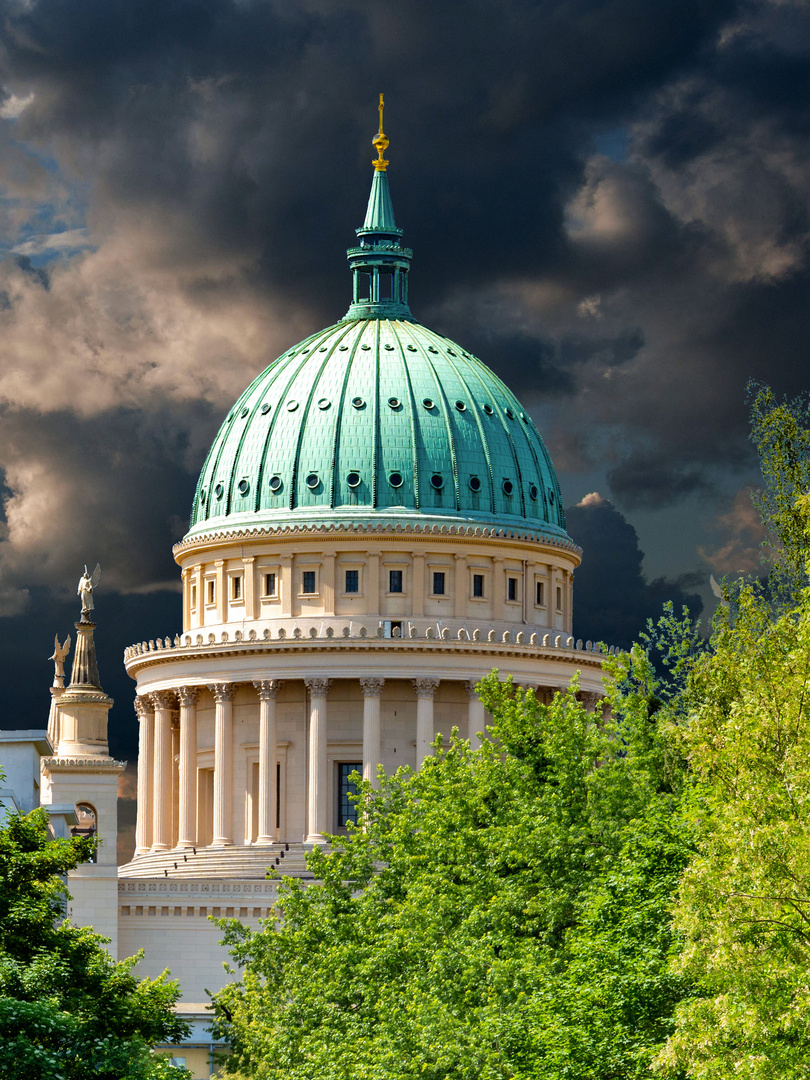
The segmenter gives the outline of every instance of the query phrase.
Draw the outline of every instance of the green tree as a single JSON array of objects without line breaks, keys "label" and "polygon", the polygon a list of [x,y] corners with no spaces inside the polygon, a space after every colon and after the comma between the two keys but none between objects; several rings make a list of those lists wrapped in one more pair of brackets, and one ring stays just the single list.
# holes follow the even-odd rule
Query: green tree
[{"label": "green tree", "polygon": [[[805,587],[797,604],[774,619],[770,605],[752,585],[739,594],[732,618],[721,608],[712,640],[712,650],[698,661],[690,676],[688,722],[673,733],[690,765],[689,800],[697,851],[682,877],[675,923],[685,942],[674,969],[694,983],[693,997],[677,1006],[675,1031],[657,1061],[666,1076],[685,1070],[693,1080],[798,1080],[807,1076],[810,1053],[810,589]],[[795,500],[795,514],[788,519],[794,548],[810,551],[810,495]]]},{"label": "green tree", "polygon": [[40,808],[27,815],[12,814],[0,830],[0,1075],[6,1080],[142,1080],[179,1080],[190,1075],[150,1049],[155,1042],[181,1040],[187,1033],[186,1025],[175,1017],[171,1008],[178,996],[177,986],[162,976],[154,980],[137,980],[130,972],[138,957],[116,963],[102,946],[106,939],[89,929],[76,927],[64,919],[65,874],[91,855],[96,842],[84,838],[51,840],[46,811]]},{"label": "green tree", "polygon": [[244,1077],[370,1080],[489,1078],[631,1078],[648,1076],[651,1057],[670,1031],[674,1005],[684,994],[685,980],[667,967],[672,944],[667,907],[691,849],[677,809],[682,775],[653,721],[655,678],[646,654],[637,649],[621,674],[633,691],[621,694],[621,723],[588,713],[570,692],[546,705],[490,675],[482,685],[483,699],[494,717],[493,739],[474,752],[455,736],[415,773],[406,768],[381,781],[378,794],[363,786],[364,825],[309,861],[322,883],[303,888],[291,880],[280,885],[279,922],[269,921],[258,933],[226,920],[226,940],[244,973],[215,997],[218,1032],[234,1047],[226,1068]]}]

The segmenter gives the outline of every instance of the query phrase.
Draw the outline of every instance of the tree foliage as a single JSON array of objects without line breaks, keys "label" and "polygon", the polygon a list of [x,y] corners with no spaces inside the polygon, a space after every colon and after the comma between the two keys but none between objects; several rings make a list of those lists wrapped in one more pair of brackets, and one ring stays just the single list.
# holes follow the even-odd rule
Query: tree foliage
[{"label": "tree foliage", "polygon": [[12,814],[0,831],[0,1074],[6,1080],[154,1080],[181,1080],[190,1074],[151,1052],[154,1042],[181,1040],[188,1030],[170,1011],[178,996],[177,985],[161,978],[138,981],[130,972],[139,957],[116,963],[103,947],[105,939],[89,929],[76,927],[64,919],[65,874],[90,857],[96,842],[86,838],[51,840],[46,810],[38,809],[27,815]]},{"label": "tree foliage", "polygon": [[[688,843],[677,811],[680,774],[672,771],[643,694],[627,705],[620,738],[615,725],[587,712],[571,692],[547,706],[491,675],[482,685],[483,699],[495,717],[492,740],[475,752],[455,736],[415,773],[407,768],[382,781],[379,794],[362,787],[366,824],[309,862],[322,884],[303,888],[290,880],[281,886],[280,920],[253,934],[235,921],[226,922],[226,938],[244,972],[241,982],[227,987],[216,996],[218,1028],[235,1049],[227,1068],[260,1078],[471,1078],[647,1077],[650,1058],[668,1032],[674,1003],[682,997],[684,979],[667,968],[672,934],[660,914],[688,857]],[[641,651],[635,666],[650,669]]]}]

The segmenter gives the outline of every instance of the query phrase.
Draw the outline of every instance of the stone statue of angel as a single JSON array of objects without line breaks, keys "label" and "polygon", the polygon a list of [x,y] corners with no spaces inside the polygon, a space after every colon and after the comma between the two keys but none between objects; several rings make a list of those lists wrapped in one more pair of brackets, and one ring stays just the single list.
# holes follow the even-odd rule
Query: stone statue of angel
[{"label": "stone statue of angel", "polygon": [[100,579],[101,573],[100,565],[97,563],[92,575],[88,573],[86,564],[78,585],[77,594],[81,597],[82,613],[83,616],[90,613],[94,609],[93,598],[93,590],[98,584]]},{"label": "stone statue of angel", "polygon": [[66,657],[70,650],[71,644],[71,638],[69,634],[64,643],[60,646],[58,634],[55,636],[54,649],[54,653],[49,659],[53,660],[55,664],[55,670],[53,686],[57,688],[64,688],[64,675],[65,677],[64,662]]}]

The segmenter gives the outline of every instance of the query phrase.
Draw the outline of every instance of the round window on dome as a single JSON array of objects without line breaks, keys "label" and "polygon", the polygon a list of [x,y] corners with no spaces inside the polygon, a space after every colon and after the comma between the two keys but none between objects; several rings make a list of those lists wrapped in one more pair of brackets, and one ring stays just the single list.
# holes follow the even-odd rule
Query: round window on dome
[{"label": "round window on dome", "polygon": [[364,351],[369,351],[371,347],[371,346],[367,344],[363,344],[360,348]]},{"label": "round window on dome", "polygon": [[357,396],[352,399],[352,406],[356,409],[363,409],[365,406],[365,402],[363,398],[359,396]]},{"label": "round window on dome", "polygon": [[265,415],[270,412],[271,408],[271,403],[264,403],[261,407],[261,415]]},{"label": "round window on dome", "polygon": [[339,346],[339,351],[346,351],[348,350],[348,346],[344,344],[343,344]]},{"label": "round window on dome", "polygon": [[219,483],[215,486],[214,493],[217,500],[221,500],[224,493],[224,489],[223,484]]},{"label": "round window on dome", "polygon": [[247,496],[250,490],[250,482],[244,478],[238,482],[238,490],[241,496]]},{"label": "round window on dome", "polygon": [[282,486],[282,481],[279,475],[273,475],[269,481],[269,487],[273,493],[277,493],[281,490]]},{"label": "round window on dome", "polygon": [[469,486],[473,492],[479,492],[482,486],[480,478],[476,475],[472,475],[469,480]]},{"label": "round window on dome", "polygon": [[505,415],[510,419],[514,419],[514,414],[511,408],[507,407],[504,411],[505,411]]},{"label": "round window on dome", "polygon": [[438,353],[438,349],[437,348],[433,346],[429,346],[427,350],[434,354]]},{"label": "round window on dome", "polygon": [[534,484],[530,484],[529,492],[531,499],[536,501],[538,497],[538,487]]},{"label": "round window on dome", "polygon": [[464,412],[466,409],[466,404],[460,400],[455,401],[455,408],[460,412]]},{"label": "round window on dome", "polygon": [[200,492],[200,502],[204,504],[207,498],[207,492],[204,487]]},{"label": "round window on dome", "polygon": [[321,346],[319,350],[321,352],[326,352],[327,350],[327,346],[323,345],[325,346]]},{"label": "round window on dome", "polygon": [[448,348],[447,350],[448,354],[455,357],[457,355],[452,349]]},{"label": "round window on dome", "polygon": [[417,347],[410,343],[407,347],[408,351],[415,352],[417,351]]},{"label": "round window on dome", "polygon": [[389,474],[389,483],[392,487],[397,488],[401,487],[403,483],[403,475],[399,472],[395,471]]},{"label": "round window on dome", "polygon": [[305,481],[307,486],[310,490],[314,490],[318,487],[320,482],[319,477],[315,472],[308,474]]},{"label": "round window on dome", "polygon": [[431,476],[431,484],[433,488],[437,490],[441,489],[444,485],[444,480],[441,474],[435,473]]},{"label": "round window on dome", "polygon": [[401,407],[401,403],[399,399],[395,397],[390,397],[388,400],[388,404],[391,409],[397,410]]},{"label": "round window on dome", "polygon": [[347,483],[351,488],[355,488],[359,486],[361,481],[361,477],[359,473],[355,471],[352,471],[347,474]]},{"label": "round window on dome", "polygon": [[432,410],[435,406],[433,400],[429,398],[424,398],[422,403],[425,409]]},{"label": "round window on dome", "polygon": [[386,344],[384,347],[386,351],[394,351],[394,346],[390,344]]},{"label": "round window on dome", "polygon": [[289,400],[286,407],[288,411],[292,412],[298,409],[299,403],[295,400]]},{"label": "round window on dome", "polygon": [[555,499],[555,494],[553,490],[554,489],[548,488],[548,495],[549,501],[550,503],[554,503]]},{"label": "round window on dome", "polygon": [[493,415],[493,410],[492,406],[488,403],[483,403],[483,411],[489,416]]},{"label": "round window on dome", "polygon": [[309,347],[306,347],[301,350],[304,354],[309,352],[310,351]]},{"label": "round window on dome", "polygon": [[325,398],[321,398],[318,402],[318,408],[322,410],[326,410],[330,407],[331,403],[329,399]]},{"label": "round window on dome", "polygon": [[502,483],[502,488],[504,492],[507,496],[511,496],[514,490],[514,486],[512,482],[508,479],[504,479]]},{"label": "round window on dome", "polygon": [[240,413],[240,417],[244,419],[248,415],[249,411],[249,409],[247,406],[243,407]]}]

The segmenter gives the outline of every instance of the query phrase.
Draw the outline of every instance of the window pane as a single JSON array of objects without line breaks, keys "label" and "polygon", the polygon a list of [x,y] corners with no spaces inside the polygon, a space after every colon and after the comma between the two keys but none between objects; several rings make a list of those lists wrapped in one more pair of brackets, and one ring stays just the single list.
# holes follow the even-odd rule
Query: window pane
[{"label": "window pane", "polygon": [[349,778],[352,773],[356,772],[362,775],[363,763],[339,763],[339,814],[338,827],[342,828],[350,821],[357,825],[358,815],[357,804],[350,801],[349,794],[354,795],[357,789],[355,784]]},{"label": "window pane", "polygon": [[433,595],[443,595],[445,592],[445,572],[433,572]]},{"label": "window pane", "polygon": [[536,584],[536,606],[544,606],[544,584],[538,581]]},{"label": "window pane", "polygon": [[473,574],[473,597],[484,597],[484,576],[479,574]]},{"label": "window pane", "polygon": [[509,601],[517,601],[517,579],[513,577],[507,578],[507,585],[508,589],[507,593]]},{"label": "window pane", "polygon": [[234,576],[232,579],[232,599],[240,599],[242,595],[242,580],[241,576]]},{"label": "window pane", "polygon": [[359,593],[359,571],[355,569],[353,570],[347,570],[345,573],[345,593]]},{"label": "window pane", "polygon": [[265,576],[265,595],[270,596],[275,595],[276,587],[276,573],[267,573]]},{"label": "window pane", "polygon": [[306,594],[311,594],[315,593],[315,571],[303,571],[303,592]]},{"label": "window pane", "polygon": [[557,587],[556,594],[557,592],[557,609],[562,611],[562,591],[561,587]]},{"label": "window pane", "polygon": [[394,593],[402,593],[403,589],[403,572],[400,570],[391,570],[389,573],[389,592]]}]

